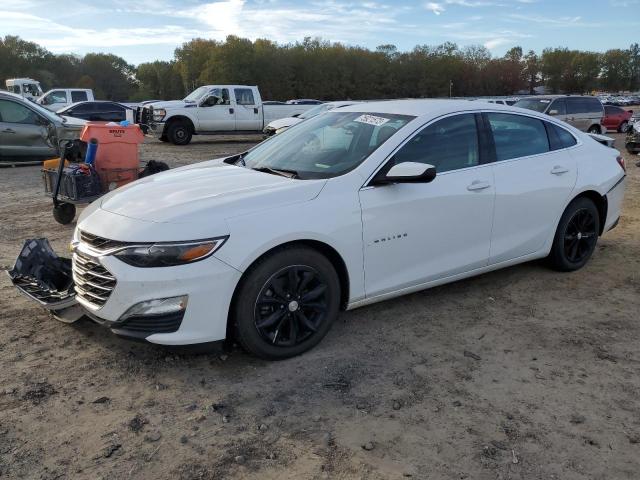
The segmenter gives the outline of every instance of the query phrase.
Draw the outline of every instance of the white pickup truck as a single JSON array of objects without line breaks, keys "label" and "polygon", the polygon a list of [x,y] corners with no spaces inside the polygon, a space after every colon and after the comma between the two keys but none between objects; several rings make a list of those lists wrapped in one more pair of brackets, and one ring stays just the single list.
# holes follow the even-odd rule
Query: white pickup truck
[{"label": "white pickup truck", "polygon": [[51,111],[56,112],[65,107],[77,102],[88,101],[93,101],[94,99],[93,91],[91,89],[73,88],[57,88],[45,92],[36,102]]},{"label": "white pickup truck", "polygon": [[139,107],[136,121],[143,125],[143,129],[165,141],[178,145],[187,145],[191,140],[193,135],[261,133],[265,125],[276,119],[298,115],[316,105],[281,105],[263,104],[258,87],[241,85],[208,85],[197,88],[182,100],[173,101],[155,102]]}]

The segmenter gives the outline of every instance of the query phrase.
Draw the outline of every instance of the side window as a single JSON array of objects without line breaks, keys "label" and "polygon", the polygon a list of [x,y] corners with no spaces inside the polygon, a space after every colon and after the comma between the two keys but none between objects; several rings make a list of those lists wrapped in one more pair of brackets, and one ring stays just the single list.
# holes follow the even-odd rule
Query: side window
[{"label": "side window", "polygon": [[493,135],[496,151],[497,160],[499,161],[528,156],[547,152],[550,150],[548,137],[543,122],[537,119],[521,115],[490,113],[487,114]]},{"label": "side window", "polygon": [[72,91],[71,94],[72,103],[74,103],[88,100],[87,93],[84,91]]},{"label": "side window", "polygon": [[33,125],[37,124],[38,115],[28,108],[15,102],[4,100],[0,100],[0,121],[7,123],[22,124],[28,124]]},{"label": "side window", "polygon": [[551,150],[557,150],[571,147],[577,144],[577,141],[573,135],[565,129],[556,125],[551,123],[545,122],[549,136]]},{"label": "side window", "polygon": [[210,93],[210,95],[212,95],[222,100],[215,104],[217,105],[230,105],[230,103],[229,90],[225,88],[224,89],[214,88]]},{"label": "side window", "polygon": [[557,113],[552,114],[555,115],[566,115],[566,104],[564,99],[557,99],[552,102],[552,103],[549,108],[548,111],[551,115],[551,111],[555,110]]},{"label": "side window", "polygon": [[614,115],[618,113],[617,111],[616,113],[615,107],[607,106],[604,107],[605,113],[605,115]]},{"label": "side window", "polygon": [[234,93],[236,98],[236,103],[239,105],[255,105],[255,103],[252,89],[247,89],[237,88],[239,89],[234,89]]},{"label": "side window", "polygon": [[474,114],[461,114],[442,119],[426,127],[401,148],[394,156],[395,164],[411,161],[434,165],[439,173],[479,165],[479,150],[478,135]]},{"label": "side window", "polygon": [[53,91],[45,97],[44,102],[47,105],[51,105],[57,103],[66,103],[67,101],[66,91]]}]

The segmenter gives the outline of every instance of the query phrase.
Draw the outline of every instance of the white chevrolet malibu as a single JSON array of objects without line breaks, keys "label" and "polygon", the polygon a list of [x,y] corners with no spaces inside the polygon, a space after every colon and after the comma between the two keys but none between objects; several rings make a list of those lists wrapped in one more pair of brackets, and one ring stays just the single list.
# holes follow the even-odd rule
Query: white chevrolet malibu
[{"label": "white chevrolet malibu", "polygon": [[585,134],[553,118],[527,110],[464,101],[410,100],[357,104],[307,120],[241,154],[184,167],[139,180],[102,198],[83,211],[73,238],[73,272],[77,299],[88,315],[121,335],[143,338],[156,344],[179,345],[219,341],[233,335],[252,354],[271,359],[290,357],[310,349],[325,336],[341,309],[350,309],[545,256],[556,269],[569,272],[586,265],[599,238],[619,221],[625,178],[624,162],[616,150],[603,146]]}]

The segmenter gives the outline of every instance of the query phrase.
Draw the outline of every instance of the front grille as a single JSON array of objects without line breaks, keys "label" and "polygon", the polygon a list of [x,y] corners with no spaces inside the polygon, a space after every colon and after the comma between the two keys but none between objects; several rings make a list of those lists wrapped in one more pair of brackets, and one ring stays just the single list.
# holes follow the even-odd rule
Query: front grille
[{"label": "front grille", "polygon": [[125,246],[129,243],[115,240],[108,239],[95,235],[89,233],[81,230],[80,233],[80,238],[81,242],[86,244],[97,250],[101,251],[105,251]]},{"label": "front grille", "polygon": [[102,307],[106,302],[111,294],[117,283],[115,277],[95,259],[83,253],[76,251],[73,257],[73,278],[75,282],[75,288],[77,297],[98,308]]}]

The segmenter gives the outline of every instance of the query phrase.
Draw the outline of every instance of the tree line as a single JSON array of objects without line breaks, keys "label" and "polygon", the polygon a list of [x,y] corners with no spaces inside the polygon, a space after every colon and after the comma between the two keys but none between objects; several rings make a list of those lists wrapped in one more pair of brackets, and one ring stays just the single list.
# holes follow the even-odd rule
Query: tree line
[{"label": "tree line", "polygon": [[435,46],[420,45],[409,51],[400,51],[393,44],[381,45],[374,50],[311,38],[291,44],[281,44],[265,39],[251,40],[229,35],[226,40],[194,39],[177,48],[171,61],[154,61],[134,66],[114,54],[92,53],[84,55],[54,54],[35,43],[13,36],[0,37],[0,81],[15,77],[31,77],[40,81],[45,89],[57,87],[92,88],[97,98],[114,100],[177,99],[202,84],[258,84],[265,99],[315,98],[325,100],[424,97],[513,95],[519,92],[533,93],[535,87],[543,85],[552,93],[586,93],[596,90],[615,91],[640,91],[640,46],[636,42],[626,49],[613,49],[602,53],[549,47],[538,53],[514,47],[501,57],[495,57],[483,46],[460,47],[450,42]]}]

